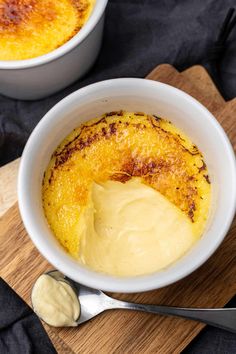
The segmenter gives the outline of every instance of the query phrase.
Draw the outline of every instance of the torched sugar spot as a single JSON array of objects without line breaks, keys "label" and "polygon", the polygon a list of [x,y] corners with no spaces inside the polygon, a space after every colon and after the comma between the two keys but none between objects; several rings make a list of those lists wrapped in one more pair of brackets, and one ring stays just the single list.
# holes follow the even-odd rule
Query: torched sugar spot
[{"label": "torched sugar spot", "polygon": [[50,52],[59,47],[68,41],[80,30],[87,20],[91,13],[95,0],[46,0],[42,1],[36,0],[0,0],[0,60],[20,60],[34,58]]}]

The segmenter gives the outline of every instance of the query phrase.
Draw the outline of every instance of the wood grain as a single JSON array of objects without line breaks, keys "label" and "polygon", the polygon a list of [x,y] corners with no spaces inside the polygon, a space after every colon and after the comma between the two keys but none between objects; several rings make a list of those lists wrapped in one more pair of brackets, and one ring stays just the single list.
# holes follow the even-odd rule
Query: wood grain
[{"label": "wood grain", "polygon": [[209,99],[213,99],[219,106],[222,106],[227,103],[225,101],[213,83],[209,75],[205,69],[202,66],[198,65],[194,66],[194,67],[187,69],[181,73],[181,77],[182,76],[186,79],[190,80],[193,85],[202,93],[204,92],[204,95],[207,101]]},{"label": "wood grain", "polygon": [[14,204],[16,203],[17,199],[17,178],[20,159],[16,159],[16,160],[0,168],[0,216],[2,216],[6,211],[8,209]]},{"label": "wood grain", "polygon": [[[174,353],[180,353],[199,332],[205,325],[196,322],[175,318],[119,310],[105,313],[78,328],[72,329],[54,329],[44,325],[58,353],[159,353],[163,354]],[[111,294],[120,299],[145,303],[161,304],[190,307],[221,307],[236,294],[236,222],[234,221],[230,231],[223,243],[217,251],[202,267],[186,278],[170,286],[154,291],[138,294]],[[43,271],[51,269],[51,267],[38,252],[31,242],[22,224],[17,205],[14,205],[0,220],[0,274],[30,305],[30,294],[33,283]],[[236,111],[236,99],[226,103],[222,101],[222,97],[216,94],[216,88],[203,68],[196,66],[182,73],[177,72],[174,68],[168,65],[161,65],[150,74],[148,78],[168,83],[189,93],[207,106],[222,124],[229,136],[235,148],[236,146],[236,123],[234,118]]]}]

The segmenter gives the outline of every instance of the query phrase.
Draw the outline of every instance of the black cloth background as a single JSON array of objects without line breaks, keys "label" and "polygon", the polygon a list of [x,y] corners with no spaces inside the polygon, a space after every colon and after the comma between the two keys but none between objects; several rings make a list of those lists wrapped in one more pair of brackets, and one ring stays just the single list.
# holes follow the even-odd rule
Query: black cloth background
[{"label": "black cloth background", "polygon": [[56,351],[42,326],[40,321],[29,306],[23,301],[0,277],[0,354],[56,354]]},{"label": "black cloth background", "polygon": [[[230,7],[236,6],[236,0],[110,0],[107,7],[103,44],[101,52],[96,63],[90,72],[85,77],[68,88],[46,99],[35,101],[21,101],[8,98],[0,95],[0,165],[8,162],[21,155],[24,146],[30,133],[42,116],[56,103],[70,93],[81,87],[101,80],[120,77],[144,77],[157,65],[161,63],[169,63],[174,65],[177,69],[182,70],[195,64],[203,64],[212,76],[224,97],[228,99],[236,97],[236,28],[230,35],[220,58],[215,62],[209,61],[219,32],[227,12]],[[236,335],[219,330],[207,327],[185,352],[190,353],[236,353]],[[230,304],[236,307],[236,300]]]}]

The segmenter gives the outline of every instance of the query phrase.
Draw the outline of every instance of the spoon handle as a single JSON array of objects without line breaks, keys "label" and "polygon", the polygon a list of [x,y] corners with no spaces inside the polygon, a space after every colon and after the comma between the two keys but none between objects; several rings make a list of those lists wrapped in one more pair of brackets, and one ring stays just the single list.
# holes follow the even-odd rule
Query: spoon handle
[{"label": "spoon handle", "polygon": [[217,327],[236,333],[236,308],[226,308],[212,309],[190,308],[184,308],[174,307],[138,304],[126,302],[116,300],[113,304],[112,308],[120,308],[130,310],[136,310],[155,314],[166,315],[171,315],[181,317],[198,321]]}]

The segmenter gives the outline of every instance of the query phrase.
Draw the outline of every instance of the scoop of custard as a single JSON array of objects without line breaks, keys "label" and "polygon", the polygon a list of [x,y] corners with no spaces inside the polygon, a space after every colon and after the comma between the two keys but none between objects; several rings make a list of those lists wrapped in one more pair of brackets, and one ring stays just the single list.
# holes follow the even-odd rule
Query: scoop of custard
[{"label": "scoop of custard", "polygon": [[129,276],[150,273],[168,266],[185,254],[202,234],[208,217],[211,189],[207,167],[199,150],[184,133],[167,120],[142,113],[133,113],[120,111],[108,113],[99,118],[89,121],[75,130],[62,142],[53,155],[46,171],[43,183],[43,204],[46,217],[53,232],[64,248],[74,257],[84,264],[98,271],[116,275]]},{"label": "scoop of custard", "polygon": [[19,60],[33,58],[48,53],[61,46],[75,35],[81,28],[87,20],[92,10],[93,6],[94,0],[45,0],[41,1],[37,0],[0,0],[0,60]]},{"label": "scoop of custard", "polygon": [[142,183],[139,179],[135,178],[125,183],[114,181],[109,181],[99,184],[94,183],[92,189],[91,200],[81,217],[78,225],[81,230],[81,238],[79,254],[82,263],[98,271],[121,276],[128,276],[139,275],[154,272],[165,267],[179,258],[192,246],[196,238],[190,219],[172,203],[156,190]]}]

